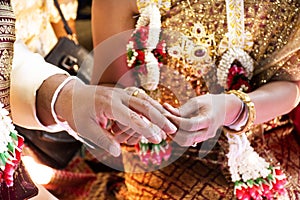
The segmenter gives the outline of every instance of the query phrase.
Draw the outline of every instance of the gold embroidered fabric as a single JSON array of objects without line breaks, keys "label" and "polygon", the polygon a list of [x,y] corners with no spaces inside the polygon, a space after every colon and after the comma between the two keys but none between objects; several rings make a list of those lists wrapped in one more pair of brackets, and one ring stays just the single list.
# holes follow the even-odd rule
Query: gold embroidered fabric
[{"label": "gold embroidered fabric", "polygon": [[4,104],[4,108],[10,110],[9,101],[10,78],[10,73],[12,68],[13,50],[13,44],[15,40],[15,34],[14,36],[15,27],[14,22],[15,24],[15,18],[13,14],[11,6],[10,7],[9,2],[5,2],[1,1],[0,4],[0,102]]},{"label": "gold embroidered fabric", "polygon": [[[246,49],[255,62],[255,76],[253,79],[254,86],[258,86],[272,79],[281,80],[300,80],[299,59],[299,53],[300,49],[299,40],[299,29],[300,3],[298,0],[266,1],[251,1],[245,0],[244,4],[245,10],[245,33],[249,36],[246,45],[249,44]],[[180,42],[182,35],[188,37],[190,31],[197,22],[203,25],[209,37],[213,34],[215,46],[226,43],[226,34],[228,30],[227,26],[225,1],[221,0],[197,0],[191,1],[192,12],[188,1],[177,1],[173,0],[169,14],[163,16],[163,20],[162,24],[166,39],[169,52]],[[169,57],[167,68],[175,69],[176,72],[171,73],[168,69],[161,69],[161,82],[165,88],[176,88],[175,91],[179,93],[176,85],[178,81],[181,85],[189,80],[190,84],[186,85],[183,90],[192,93],[187,99],[193,96],[208,92],[214,92],[213,88],[206,88],[211,85],[215,85],[216,79],[214,66],[210,66],[200,73],[195,72],[195,65],[188,65],[187,62],[183,62],[185,55],[177,58],[173,55]],[[216,65],[220,59],[220,48],[218,49],[212,45],[214,47],[209,49],[209,53],[216,57]],[[173,80],[174,73],[181,78],[175,78],[175,84]],[[195,43],[196,41],[191,39],[186,41]],[[176,95],[179,99],[184,97]],[[204,76],[207,71],[211,72]],[[279,55],[281,59],[276,59]],[[193,92],[190,88],[193,88]]]}]

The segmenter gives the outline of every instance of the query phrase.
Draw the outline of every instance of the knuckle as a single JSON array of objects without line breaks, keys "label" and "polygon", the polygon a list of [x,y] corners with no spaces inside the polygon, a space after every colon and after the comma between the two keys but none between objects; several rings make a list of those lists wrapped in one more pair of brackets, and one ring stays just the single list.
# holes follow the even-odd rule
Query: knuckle
[{"label": "knuckle", "polygon": [[148,101],[143,101],[142,105],[145,110],[148,111],[149,111],[152,106],[151,105]]}]

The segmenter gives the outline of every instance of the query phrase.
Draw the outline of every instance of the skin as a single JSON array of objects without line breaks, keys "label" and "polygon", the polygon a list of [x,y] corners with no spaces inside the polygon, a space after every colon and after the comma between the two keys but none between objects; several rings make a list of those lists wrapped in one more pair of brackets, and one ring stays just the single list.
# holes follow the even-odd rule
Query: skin
[{"label": "skin", "polygon": [[[104,129],[109,119],[115,120],[122,126],[130,127],[139,138],[142,135],[150,141],[154,143],[159,143],[165,137],[166,133],[174,133],[176,128],[163,114],[164,108],[145,94],[141,94],[140,98],[134,97],[127,93],[122,89],[103,86],[97,86],[87,85],[77,80],[71,80],[63,87],[57,98],[54,109],[60,121],[67,121],[71,128],[84,138],[103,148],[113,155],[118,156],[121,150],[118,140],[114,138],[110,132]],[[55,123],[51,113],[51,101],[56,88],[66,79],[67,75],[54,75],[45,80],[37,92],[36,107],[37,105],[37,115],[42,124],[47,126]],[[154,120],[148,121],[144,120],[141,115]],[[127,140],[133,135],[128,135]]]},{"label": "skin", "polygon": [[[235,118],[241,108],[241,100],[234,95],[224,94],[216,95],[205,95],[193,98],[184,105],[178,109],[171,108],[170,106],[165,106],[173,114],[166,114],[167,117],[176,124],[179,129],[176,134],[176,137],[179,138],[177,142],[184,146],[189,146],[196,142],[200,142],[212,137],[215,135],[217,129],[221,126],[230,124]],[[136,18],[134,17],[138,12],[135,0],[126,0],[122,1],[114,0],[103,0],[101,1],[93,1],[92,14],[93,38],[94,46],[98,46],[112,37],[122,32],[134,29],[135,22]],[[278,81],[276,82],[271,82],[248,94],[255,105],[256,111],[256,118],[255,123],[258,124],[269,120],[277,116],[288,113],[299,103],[300,82]],[[101,73],[94,73],[93,83],[103,84],[104,83],[114,84],[118,83],[125,87],[134,84],[134,79],[126,64],[126,59],[124,55],[108,65],[103,70],[103,65],[97,65],[94,70],[101,71]],[[118,40],[113,42],[114,49],[122,49],[123,52],[126,52],[125,48],[130,35],[129,33]],[[105,50],[95,50],[95,56],[97,61],[101,63],[101,54]],[[119,80],[125,74],[131,74],[126,77],[126,81]],[[103,75],[99,79],[99,74]]]}]

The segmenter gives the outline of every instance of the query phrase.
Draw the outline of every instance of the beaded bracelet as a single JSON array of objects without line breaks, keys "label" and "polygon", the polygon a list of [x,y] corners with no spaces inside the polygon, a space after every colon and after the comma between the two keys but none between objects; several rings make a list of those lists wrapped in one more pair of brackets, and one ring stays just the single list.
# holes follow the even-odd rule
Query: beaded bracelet
[{"label": "beaded bracelet", "polygon": [[247,122],[246,123],[242,128],[241,126],[241,130],[236,131],[224,126],[223,128],[225,132],[232,134],[240,135],[241,134],[248,131],[250,129],[254,122],[256,117],[256,112],[254,104],[248,94],[238,90],[231,90],[226,93],[228,94],[233,94],[235,95],[242,100],[244,104],[248,110]]}]

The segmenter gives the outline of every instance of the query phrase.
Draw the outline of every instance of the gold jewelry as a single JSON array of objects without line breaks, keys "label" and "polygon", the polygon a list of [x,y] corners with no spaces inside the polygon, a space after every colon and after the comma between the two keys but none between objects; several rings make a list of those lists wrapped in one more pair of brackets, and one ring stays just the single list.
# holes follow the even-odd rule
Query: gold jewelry
[{"label": "gold jewelry", "polygon": [[136,97],[141,93],[146,94],[146,92],[142,89],[135,87],[128,87],[124,89],[128,95],[130,95]]},{"label": "gold jewelry", "polygon": [[141,91],[137,90],[133,92],[132,95],[132,96],[137,97],[140,92]]},{"label": "gold jewelry", "polygon": [[238,90],[231,90],[226,93],[228,94],[233,94],[235,95],[243,101],[245,105],[248,109],[248,114],[247,119],[248,117],[246,124],[239,131],[233,130],[229,128],[224,126],[223,128],[226,133],[235,134],[239,135],[248,131],[254,123],[256,116],[256,112],[254,104],[248,94]]}]

